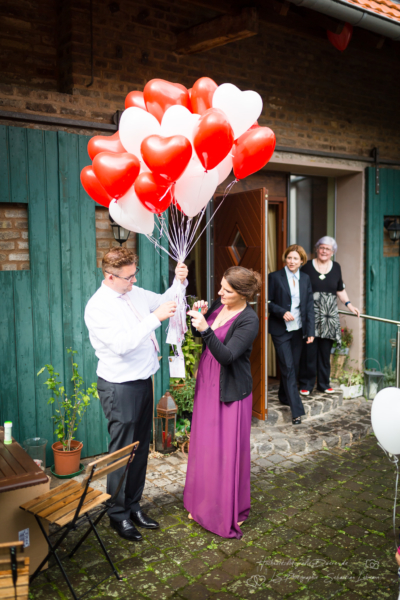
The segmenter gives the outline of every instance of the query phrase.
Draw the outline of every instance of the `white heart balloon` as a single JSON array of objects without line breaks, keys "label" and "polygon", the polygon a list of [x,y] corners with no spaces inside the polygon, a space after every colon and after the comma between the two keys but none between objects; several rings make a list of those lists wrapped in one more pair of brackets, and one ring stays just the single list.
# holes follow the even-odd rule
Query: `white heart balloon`
[{"label": "white heart balloon", "polygon": [[216,169],[218,173],[218,185],[224,181],[229,175],[230,174],[233,167],[233,159],[230,153],[217,165]]},{"label": "white heart balloon", "polygon": [[154,215],[144,207],[142,203],[138,199],[133,185],[124,196],[117,200],[113,199],[109,207],[109,212],[113,220],[121,226],[130,231],[149,235],[153,232],[154,226]]},{"label": "white heart balloon", "polygon": [[212,101],[213,108],[219,108],[225,113],[234,132],[234,138],[236,139],[250,128],[257,120],[261,114],[263,105],[261,96],[257,92],[249,90],[243,92],[233,84],[226,83],[219,86],[215,92]]},{"label": "white heart balloon", "polygon": [[376,437],[383,448],[389,453],[395,455],[400,454],[400,388],[389,387],[383,389],[377,393],[373,401],[371,411],[371,422]]},{"label": "white heart balloon", "polygon": [[161,124],[161,135],[165,137],[170,137],[176,135],[182,135],[188,139],[189,139],[193,147],[193,131],[195,126],[200,119],[200,115],[191,113],[185,106],[175,105],[167,109],[163,116]]},{"label": "white heart balloon", "polygon": [[151,114],[137,107],[130,107],[122,113],[119,128],[119,132],[121,143],[128,152],[133,154],[142,161],[140,150],[141,144],[146,137],[160,134],[160,125],[157,119]]},{"label": "white heart balloon", "polygon": [[176,183],[174,196],[185,214],[189,217],[194,217],[205,207],[212,197],[218,184],[218,173],[217,168],[205,173],[204,167],[199,163],[191,161],[183,175]]}]

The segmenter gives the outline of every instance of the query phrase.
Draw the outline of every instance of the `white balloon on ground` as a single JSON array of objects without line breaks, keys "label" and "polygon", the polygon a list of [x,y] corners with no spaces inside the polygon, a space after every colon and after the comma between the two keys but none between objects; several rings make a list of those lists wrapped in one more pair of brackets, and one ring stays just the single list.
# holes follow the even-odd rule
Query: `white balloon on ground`
[{"label": "white balloon on ground", "polygon": [[228,177],[232,170],[233,166],[233,160],[232,156],[229,154],[214,168],[217,170],[218,174],[218,185],[221,183]]},{"label": "white balloon on ground", "polygon": [[154,226],[154,215],[144,207],[137,197],[133,185],[124,196],[117,200],[113,199],[109,207],[109,212],[113,220],[121,226],[130,231],[149,235],[153,232]]},{"label": "white balloon on ground", "polygon": [[191,161],[181,178],[176,182],[174,196],[185,214],[189,217],[194,217],[205,207],[212,197],[218,184],[218,172],[216,168],[206,173],[202,164]]},{"label": "white balloon on ground", "polygon": [[400,454],[400,388],[390,387],[382,390],[376,395],[372,403],[371,416],[371,422],[376,437],[383,448],[390,454]]},{"label": "white balloon on ground", "polygon": [[122,114],[119,126],[119,132],[121,143],[128,152],[133,154],[142,161],[140,146],[144,139],[152,135],[160,135],[160,125],[157,119],[151,114],[137,107],[129,107]]},{"label": "white balloon on ground", "polygon": [[219,108],[225,113],[233,130],[235,139],[247,131],[257,120],[261,114],[263,105],[261,96],[257,92],[250,90],[243,92],[233,84],[225,83],[218,87],[214,94],[212,101],[213,108]]},{"label": "white balloon on ground", "polygon": [[191,113],[185,106],[175,105],[167,109],[163,116],[161,124],[161,131],[160,135],[164,137],[170,137],[176,135],[182,135],[188,139],[193,147],[193,131],[195,126],[200,119],[200,115]]}]

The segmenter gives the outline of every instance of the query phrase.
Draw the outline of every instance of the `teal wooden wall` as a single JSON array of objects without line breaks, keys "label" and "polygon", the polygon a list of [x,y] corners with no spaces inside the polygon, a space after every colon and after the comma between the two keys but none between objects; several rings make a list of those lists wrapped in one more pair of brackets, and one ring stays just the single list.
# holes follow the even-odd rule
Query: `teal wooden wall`
[{"label": "teal wooden wall", "polygon": [[[87,195],[80,184],[79,175],[82,168],[91,163],[87,153],[88,137],[69,133],[0,126],[0,202],[28,203],[30,271],[0,272],[0,421],[13,420],[13,436],[20,442],[29,437],[42,436],[49,440],[47,462],[52,459],[51,444],[54,440],[52,414],[55,407],[47,404],[49,394],[45,385],[45,372],[37,378],[36,373],[47,363],[53,364],[70,391],[71,367],[66,349],[72,347],[78,351],[77,360],[86,385],[96,381],[97,360],[90,344],[83,318],[85,305],[101,283],[103,273],[96,267],[95,203]],[[107,451],[108,437],[105,419],[99,401],[93,401],[75,436],[84,443],[83,456],[90,456]],[[145,237],[139,244],[142,285],[157,292],[163,292],[163,284],[168,278],[168,260],[157,253]],[[163,365],[156,377],[156,400],[168,389],[167,361],[163,361]],[[169,347],[163,344],[165,334],[159,330],[157,334],[162,345],[162,353],[166,358]]]},{"label": "teal wooden wall", "polygon": [[[383,257],[384,216],[400,215],[400,171],[392,169],[380,169],[380,194],[375,194],[375,168],[367,168],[367,199],[366,256],[366,314],[400,321],[400,257]],[[366,320],[366,357],[378,359],[382,367],[390,364],[391,357],[390,338],[396,338],[396,326]],[[372,361],[368,366],[374,367]]]}]

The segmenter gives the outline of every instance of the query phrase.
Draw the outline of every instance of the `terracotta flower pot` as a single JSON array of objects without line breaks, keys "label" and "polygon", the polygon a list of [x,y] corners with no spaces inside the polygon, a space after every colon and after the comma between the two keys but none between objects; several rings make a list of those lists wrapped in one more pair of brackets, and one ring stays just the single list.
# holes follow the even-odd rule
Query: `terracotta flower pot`
[{"label": "terracotta flower pot", "polygon": [[55,471],[58,475],[70,475],[79,471],[81,452],[84,443],[74,440],[71,443],[71,451],[64,451],[62,443],[60,441],[56,442],[52,445],[53,453],[54,457]]}]

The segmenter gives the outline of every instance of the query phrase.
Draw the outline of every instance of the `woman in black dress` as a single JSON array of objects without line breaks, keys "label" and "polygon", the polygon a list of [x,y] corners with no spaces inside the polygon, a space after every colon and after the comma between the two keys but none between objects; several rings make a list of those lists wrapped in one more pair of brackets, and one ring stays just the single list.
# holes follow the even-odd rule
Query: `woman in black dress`
[{"label": "woman in black dress", "polygon": [[307,345],[303,344],[303,349],[300,368],[300,394],[307,397],[313,389],[317,376],[317,390],[327,393],[335,392],[330,386],[330,358],[331,350],[334,340],[340,347],[341,341],[341,330],[337,302],[337,297],[341,300],[348,310],[359,316],[360,311],[351,304],[343,283],[340,265],[336,262],[331,260],[332,256],[337,252],[337,245],[335,240],[328,236],[324,236],[315,244],[316,258],[307,262],[301,269],[310,277],[314,299],[315,321],[315,339],[313,344]]}]

